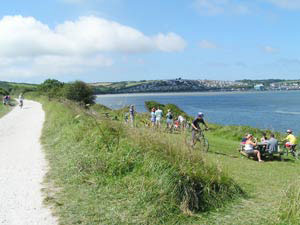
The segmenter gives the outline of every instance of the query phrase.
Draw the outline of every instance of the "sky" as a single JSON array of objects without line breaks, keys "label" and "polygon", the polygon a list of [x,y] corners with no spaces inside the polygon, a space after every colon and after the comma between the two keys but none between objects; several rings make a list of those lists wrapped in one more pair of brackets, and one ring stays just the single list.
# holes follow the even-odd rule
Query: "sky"
[{"label": "sky", "polygon": [[162,0],[43,0],[11,0],[0,2],[0,80],[22,82],[39,83],[49,78],[67,82],[78,80],[89,82],[166,79],[182,78],[187,79],[232,80],[245,79],[267,79],[271,78],[290,79],[300,79],[300,31],[299,27],[300,15],[300,0]]}]

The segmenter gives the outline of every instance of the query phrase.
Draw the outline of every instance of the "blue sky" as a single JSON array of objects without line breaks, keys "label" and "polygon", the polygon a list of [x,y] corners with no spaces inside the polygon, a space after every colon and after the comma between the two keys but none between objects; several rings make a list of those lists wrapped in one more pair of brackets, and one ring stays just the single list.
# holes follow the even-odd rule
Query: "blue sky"
[{"label": "blue sky", "polygon": [[165,79],[180,77],[188,79],[214,79],[223,80],[280,78],[289,79],[299,79],[300,63],[300,32],[299,28],[300,14],[300,0],[177,0],[152,1],[124,0],[56,0],[48,1],[26,0],[11,0],[3,2],[0,6],[0,80],[30,82],[38,83],[50,77],[66,82],[78,79],[88,82],[107,81]]}]

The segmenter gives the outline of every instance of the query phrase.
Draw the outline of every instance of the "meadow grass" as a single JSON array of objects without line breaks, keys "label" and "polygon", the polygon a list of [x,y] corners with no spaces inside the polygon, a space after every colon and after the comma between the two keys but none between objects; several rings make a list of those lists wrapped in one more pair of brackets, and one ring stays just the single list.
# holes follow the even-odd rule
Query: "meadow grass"
[{"label": "meadow grass", "polygon": [[[123,123],[114,119],[119,112],[95,106],[92,111],[87,111],[69,102],[61,103],[44,101],[44,108],[46,112],[46,121],[44,127],[42,139],[51,168],[47,177],[46,202],[55,206],[55,214],[58,215],[60,224],[182,224],[192,222],[191,218],[200,213],[225,206],[229,202],[244,194],[242,189],[219,167],[205,160],[199,152],[190,153],[187,147],[180,140],[174,141],[174,136],[142,128],[131,128]],[[107,116],[107,112],[113,114]]]},{"label": "meadow grass", "polygon": [[251,127],[226,126],[210,125],[212,129],[206,133],[210,143],[210,153],[204,154],[197,150],[191,151],[184,143],[185,134],[174,134],[166,133],[164,129],[153,129],[145,126],[149,116],[145,114],[137,115],[135,129],[123,123],[124,112],[129,109],[111,110],[101,105],[95,105],[89,110],[85,110],[70,102],[64,102],[48,101],[44,99],[42,103],[46,112],[46,120],[43,131],[42,142],[45,148],[50,167],[46,182],[48,187],[44,190],[47,196],[45,202],[54,206],[55,213],[59,218],[60,224],[295,224],[299,217],[298,209],[299,185],[289,186],[298,176],[299,162],[286,156],[284,161],[275,160],[262,163],[241,156],[237,150],[240,138],[246,133],[252,133],[259,137],[262,131]]}]

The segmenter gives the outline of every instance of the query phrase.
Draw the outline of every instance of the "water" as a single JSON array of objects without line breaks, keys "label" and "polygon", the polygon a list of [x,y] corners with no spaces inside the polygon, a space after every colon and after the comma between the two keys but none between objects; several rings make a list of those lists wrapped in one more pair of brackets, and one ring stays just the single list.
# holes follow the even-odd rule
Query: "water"
[{"label": "water", "polygon": [[284,132],[287,128],[291,128],[298,134],[300,131],[300,91],[288,91],[284,92],[268,92],[222,93],[218,92],[214,93],[182,93],[160,94],[133,94],[111,95],[104,95],[98,96],[96,101],[111,108],[116,109],[123,107],[130,104],[134,104],[138,112],[146,112],[144,104],[145,101],[153,100],[164,104],[168,103],[172,103],[177,105],[190,115],[195,115],[200,111],[205,114],[205,118],[208,122],[226,125],[248,125],[264,129],[269,129]]}]

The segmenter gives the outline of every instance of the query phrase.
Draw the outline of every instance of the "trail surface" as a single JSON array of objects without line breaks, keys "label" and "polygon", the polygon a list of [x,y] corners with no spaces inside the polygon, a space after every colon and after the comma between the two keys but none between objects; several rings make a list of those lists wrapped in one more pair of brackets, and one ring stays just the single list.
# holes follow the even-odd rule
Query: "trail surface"
[{"label": "trail surface", "polygon": [[42,185],[41,183],[45,174],[47,166],[41,146],[39,141],[45,116],[40,103],[25,100],[23,109],[17,107],[4,117],[0,119],[0,225],[52,225],[57,224],[55,219],[51,214],[50,210],[44,207],[42,203],[43,199],[41,191]]}]

